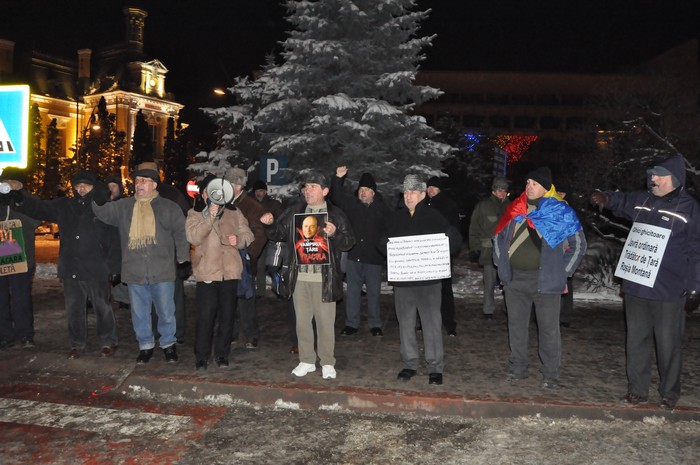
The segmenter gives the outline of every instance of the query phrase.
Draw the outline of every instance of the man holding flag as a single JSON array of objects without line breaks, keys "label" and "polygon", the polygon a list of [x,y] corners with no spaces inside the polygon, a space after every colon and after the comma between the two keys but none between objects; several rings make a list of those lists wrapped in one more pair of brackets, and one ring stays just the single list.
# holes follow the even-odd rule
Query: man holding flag
[{"label": "man holding flag", "polygon": [[581,261],[586,249],[586,241],[575,211],[557,194],[549,167],[539,167],[528,174],[525,191],[509,205],[496,228],[493,258],[504,287],[508,319],[510,353],[508,381],[517,381],[528,377],[528,331],[532,305],[534,302],[539,334],[539,357],[542,362],[543,388],[556,388],[559,384],[561,349],[559,318],[561,294],[565,291],[567,278],[573,274]]}]

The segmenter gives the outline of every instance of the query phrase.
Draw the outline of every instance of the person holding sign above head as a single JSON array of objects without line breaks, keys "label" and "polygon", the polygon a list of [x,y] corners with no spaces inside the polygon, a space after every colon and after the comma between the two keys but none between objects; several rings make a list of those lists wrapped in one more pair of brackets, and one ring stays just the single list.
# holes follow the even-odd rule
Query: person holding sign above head
[{"label": "person holding sign above head", "polygon": [[[404,206],[392,214],[387,223],[388,244],[387,249],[389,282],[394,286],[395,307],[400,333],[400,354],[404,368],[398,373],[397,380],[408,381],[417,373],[420,353],[416,336],[416,309],[421,318],[426,360],[429,377],[429,384],[438,385],[443,383],[444,354],[442,335],[441,296],[441,280],[449,276],[450,254],[456,252],[460,246],[461,238],[458,230],[437,210],[429,207],[425,201],[426,195],[426,184],[417,175],[409,174],[403,180],[403,196]],[[435,251],[435,242],[431,239],[436,235],[446,235],[448,240],[440,257],[433,257],[430,253]],[[418,259],[430,260],[442,257],[445,266],[435,269],[427,263],[421,263]],[[411,244],[403,254],[398,250],[392,253],[392,244],[398,241]],[[406,253],[415,254],[408,260],[402,260]]]},{"label": "person holding sign above head", "polygon": [[681,349],[685,323],[684,307],[696,307],[699,301],[700,281],[700,209],[697,201],[685,191],[686,170],[684,157],[679,154],[663,161],[647,171],[649,192],[594,192],[590,198],[592,204],[609,209],[615,215],[634,222],[615,274],[623,279],[622,289],[624,293],[627,330],[626,348],[628,388],[623,400],[633,406],[647,401],[651,375],[652,348],[655,340],[660,383],[658,390],[661,397],[660,406],[669,410],[675,408],[680,396],[682,365]]},{"label": "person holding sign above head", "polygon": [[[323,379],[336,379],[334,350],[335,346],[334,326],[336,314],[336,302],[343,297],[342,273],[340,267],[341,253],[350,249],[356,242],[348,219],[342,210],[325,201],[329,191],[329,185],[326,177],[311,170],[304,175],[303,193],[304,201],[297,202],[285,209],[277,219],[268,211],[259,220],[264,224],[267,237],[273,241],[297,245],[298,241],[317,241],[325,245],[326,249],[313,252],[325,256],[324,260],[306,264],[297,247],[287,247],[287,257],[285,261],[289,266],[284,276],[284,281],[294,302],[300,364],[291,372],[299,378],[316,371],[317,354],[321,364]],[[318,221],[319,217],[325,217],[324,222]],[[314,335],[314,321],[316,329],[316,342]],[[304,254],[311,251],[304,249]]]},{"label": "person holding sign above head", "polygon": [[531,310],[534,302],[539,336],[539,357],[542,362],[543,388],[556,388],[559,384],[561,352],[561,342],[559,321],[561,294],[565,291],[567,278],[573,274],[584,256],[587,244],[575,211],[557,194],[549,167],[540,167],[528,173],[524,192],[510,204],[496,226],[493,253],[493,259],[504,287],[510,348],[508,381],[514,382],[528,377],[528,347]]}]

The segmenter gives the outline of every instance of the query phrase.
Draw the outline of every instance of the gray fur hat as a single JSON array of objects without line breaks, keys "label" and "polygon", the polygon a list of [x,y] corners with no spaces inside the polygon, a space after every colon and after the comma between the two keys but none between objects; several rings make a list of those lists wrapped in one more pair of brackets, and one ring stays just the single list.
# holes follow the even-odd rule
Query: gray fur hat
[{"label": "gray fur hat", "polygon": [[243,169],[235,167],[231,167],[226,170],[224,175],[224,179],[235,185],[244,186],[247,184],[247,174]]},{"label": "gray fur hat", "polygon": [[422,181],[418,175],[413,174],[409,174],[405,176],[403,183],[403,192],[410,191],[426,192],[426,183]]}]

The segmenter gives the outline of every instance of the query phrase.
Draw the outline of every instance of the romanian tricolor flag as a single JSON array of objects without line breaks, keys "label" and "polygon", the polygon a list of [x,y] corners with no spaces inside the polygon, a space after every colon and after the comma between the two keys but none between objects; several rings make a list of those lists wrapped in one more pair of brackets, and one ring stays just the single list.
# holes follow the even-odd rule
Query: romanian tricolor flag
[{"label": "romanian tricolor flag", "polygon": [[581,225],[574,210],[557,193],[554,184],[549,191],[545,193],[537,208],[528,214],[527,209],[527,198],[524,192],[510,204],[496,226],[495,235],[504,229],[510,221],[514,220],[519,224],[525,219],[531,228],[535,228],[551,248],[555,248],[565,239],[578,231]]}]

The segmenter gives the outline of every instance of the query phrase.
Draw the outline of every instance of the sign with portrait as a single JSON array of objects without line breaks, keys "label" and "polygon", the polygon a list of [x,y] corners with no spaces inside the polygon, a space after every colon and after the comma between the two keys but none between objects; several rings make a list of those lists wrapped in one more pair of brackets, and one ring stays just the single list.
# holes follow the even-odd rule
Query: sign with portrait
[{"label": "sign with portrait", "polygon": [[444,233],[431,234],[388,238],[387,251],[388,281],[395,282],[437,280],[451,277],[449,239]]},{"label": "sign with portrait", "polygon": [[328,220],[328,213],[304,213],[294,215],[295,239],[295,250],[298,264],[305,264],[328,265],[330,262],[330,251],[329,242],[325,232],[325,226]]},{"label": "sign with portrait", "polygon": [[21,220],[15,220],[0,221],[0,276],[22,273],[28,271],[25,249],[23,230]]},{"label": "sign with portrait", "polygon": [[671,229],[635,222],[632,226],[623,249],[614,276],[649,287],[653,287],[669,239],[671,235]]}]

